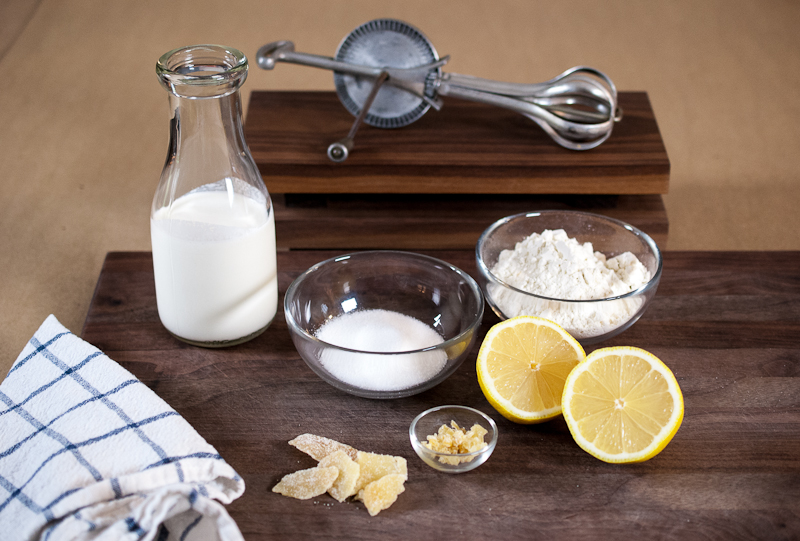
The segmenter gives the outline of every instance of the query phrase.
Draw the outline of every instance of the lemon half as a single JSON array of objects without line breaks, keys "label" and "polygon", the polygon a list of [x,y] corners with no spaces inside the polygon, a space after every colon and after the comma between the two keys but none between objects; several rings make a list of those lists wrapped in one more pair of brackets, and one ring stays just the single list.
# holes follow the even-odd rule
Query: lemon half
[{"label": "lemon half", "polygon": [[628,463],[649,460],[665,448],[680,427],[684,414],[684,407],[682,393],[674,375],[662,361],[647,351],[632,347],[611,347],[594,351],[568,375],[564,388],[562,401],[564,417],[575,440],[581,448],[601,460],[612,463]]},{"label": "lemon half", "polygon": [[585,359],[585,353],[579,342],[557,324],[545,319],[528,316],[521,316],[498,323],[489,330],[480,348],[477,360],[477,376],[482,391],[492,406],[505,417],[514,422],[528,424],[543,422],[558,416],[561,412],[562,392],[566,378],[573,368]]}]

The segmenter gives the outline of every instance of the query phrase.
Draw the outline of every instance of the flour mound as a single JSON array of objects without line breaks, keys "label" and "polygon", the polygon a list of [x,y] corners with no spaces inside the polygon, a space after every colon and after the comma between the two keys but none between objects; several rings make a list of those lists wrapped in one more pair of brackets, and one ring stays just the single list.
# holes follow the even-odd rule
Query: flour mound
[{"label": "flour mound", "polygon": [[[650,280],[651,275],[644,265],[630,251],[609,259],[599,252],[595,252],[591,243],[582,244],[562,230],[545,230],[541,234],[535,233],[516,244],[514,250],[503,250],[491,271],[497,278],[518,289],[541,296],[567,300],[594,300],[620,296],[640,288]],[[606,333],[624,324],[633,317],[642,306],[644,298],[636,297],[601,302],[571,304],[529,297],[492,284],[489,288],[492,299],[505,316],[534,315],[555,321],[577,338],[586,338]]]}]

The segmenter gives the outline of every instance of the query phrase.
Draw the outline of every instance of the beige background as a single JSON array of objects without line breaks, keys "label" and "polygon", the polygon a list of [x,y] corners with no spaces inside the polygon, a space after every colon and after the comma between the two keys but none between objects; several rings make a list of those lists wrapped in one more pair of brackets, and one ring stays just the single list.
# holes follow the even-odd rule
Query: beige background
[{"label": "beige background", "polygon": [[[193,43],[219,43],[237,47],[253,58],[260,44],[280,39],[294,40],[299,51],[333,55],[341,39],[359,24],[376,17],[397,17],[421,28],[441,54],[453,55],[447,71],[518,82],[541,82],[576,64],[586,64],[607,72],[621,90],[648,91],[672,162],[671,189],[665,199],[671,226],[668,250],[753,250],[800,249],[800,218],[795,208],[800,200],[800,3],[787,0],[566,1],[484,0],[290,0],[164,1],[121,0],[0,0],[0,258],[0,379],[44,318],[51,313],[79,334],[106,251],[149,250],[149,208],[165,156],[168,133],[167,93],[157,84],[153,66],[162,52]],[[330,72],[281,64],[273,73],[252,69],[244,90],[245,99],[253,89],[333,89]]]}]

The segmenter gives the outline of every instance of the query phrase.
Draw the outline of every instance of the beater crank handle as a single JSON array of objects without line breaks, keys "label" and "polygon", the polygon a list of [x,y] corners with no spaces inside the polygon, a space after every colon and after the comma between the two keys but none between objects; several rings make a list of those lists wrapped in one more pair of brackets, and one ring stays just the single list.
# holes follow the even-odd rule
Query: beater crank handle
[{"label": "beater crank handle", "polygon": [[348,134],[345,138],[330,145],[327,150],[327,154],[330,159],[335,162],[342,162],[347,159],[351,150],[353,149],[355,136],[358,129],[363,122],[380,88],[388,78],[388,74],[383,70],[376,79],[370,92],[358,116],[355,120]]}]

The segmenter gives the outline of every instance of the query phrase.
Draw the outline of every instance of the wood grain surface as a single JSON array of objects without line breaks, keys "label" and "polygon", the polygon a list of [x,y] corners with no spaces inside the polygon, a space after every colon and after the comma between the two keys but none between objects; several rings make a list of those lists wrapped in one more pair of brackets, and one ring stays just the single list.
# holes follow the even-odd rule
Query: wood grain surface
[{"label": "wood grain surface", "polygon": [[482,194],[662,194],[668,192],[670,163],[646,92],[620,92],[618,101],[624,112],[624,119],[616,124],[610,138],[597,148],[586,151],[571,151],[559,146],[531,120],[516,112],[448,97],[441,111],[430,111],[415,123],[401,129],[384,129],[362,126],[356,134],[354,151],[344,163],[332,163],[326,155],[327,146],[347,136],[354,119],[332,92],[256,91],[251,93],[244,132],[249,147],[270,190],[275,193],[463,193]]},{"label": "wood grain surface", "polygon": [[[533,427],[512,424],[494,412],[479,390],[474,366],[478,345],[455,374],[434,389],[413,397],[389,401],[366,400],[341,393],[321,380],[301,361],[290,340],[282,309],[267,332],[247,344],[219,351],[190,347],[172,338],[158,322],[150,253],[108,253],[81,336],[127,368],[183,415],[246,480],[246,493],[227,507],[248,540],[293,538],[408,539],[417,536],[434,539],[798,539],[800,531],[800,252],[665,252],[661,287],[647,312],[633,327],[601,346],[632,345],[648,349],[672,368],[683,390],[686,412],[682,427],[667,448],[653,460],[637,465],[609,465],[589,456],[574,443],[562,418]],[[360,503],[338,503],[326,496],[300,502],[274,494],[270,490],[284,474],[314,465],[314,461],[285,443],[304,431],[331,437],[365,450],[402,455],[408,459],[409,477],[405,491],[391,508],[371,518]],[[490,414],[499,424],[499,443],[490,460],[472,472],[453,476],[434,471],[415,456],[407,437],[412,418],[429,407],[451,403],[469,405]],[[277,255],[281,298],[292,279],[312,264],[339,253],[330,251],[291,251]],[[426,252],[475,273],[472,250]],[[499,320],[488,310],[478,340]]]},{"label": "wood grain surface", "polygon": [[667,245],[669,222],[661,195],[546,195],[524,194],[507,195],[441,194],[274,194],[273,199],[279,248],[300,249],[349,249],[370,247],[400,249],[472,249],[485,228],[501,218],[519,213],[543,210],[576,210],[600,214],[626,222],[648,233],[662,249]]}]

